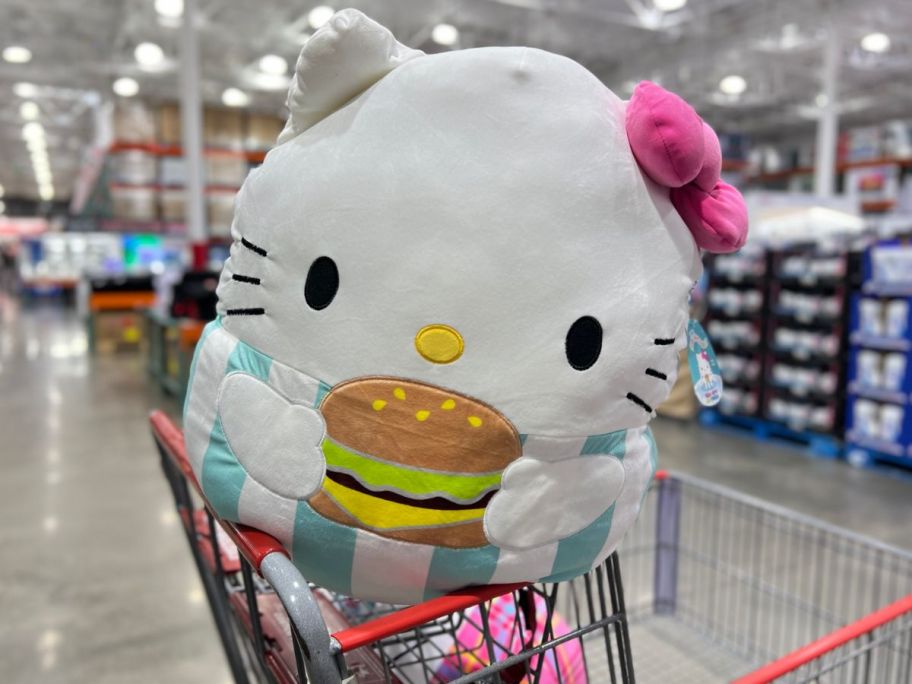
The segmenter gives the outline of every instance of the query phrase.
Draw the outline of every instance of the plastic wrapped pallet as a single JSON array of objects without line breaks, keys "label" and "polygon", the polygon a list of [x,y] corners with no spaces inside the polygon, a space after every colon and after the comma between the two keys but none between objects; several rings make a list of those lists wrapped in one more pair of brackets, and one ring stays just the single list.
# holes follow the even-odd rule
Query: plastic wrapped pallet
[{"label": "plastic wrapped pallet", "polygon": [[153,186],[144,187],[112,186],[110,190],[111,196],[112,214],[114,218],[123,220],[150,221],[157,219],[157,192]]},{"label": "plastic wrapped pallet", "polygon": [[203,119],[203,135],[206,146],[231,149],[242,149],[244,140],[243,114],[236,110],[217,109],[205,108]]},{"label": "plastic wrapped pallet", "polygon": [[186,221],[185,210],[186,194],[184,188],[178,187],[165,187],[160,190],[159,196],[162,220],[169,223],[182,223]]},{"label": "plastic wrapped pallet", "polygon": [[114,109],[113,122],[114,139],[120,142],[141,143],[152,143],[155,139],[155,123],[153,114],[142,101],[119,101]]},{"label": "plastic wrapped pallet", "polygon": [[274,116],[259,114],[250,114],[247,123],[246,148],[249,150],[264,150],[271,147],[281,131],[285,122]]},{"label": "plastic wrapped pallet", "polygon": [[110,169],[112,181],[119,183],[136,184],[150,184],[155,183],[157,174],[156,156],[144,150],[132,149],[115,153],[110,156]]},{"label": "plastic wrapped pallet", "polygon": [[162,105],[159,110],[158,123],[158,142],[164,145],[180,145],[182,132],[179,106],[175,103],[168,103]]},{"label": "plastic wrapped pallet", "polygon": [[206,156],[206,184],[239,188],[244,181],[248,171],[248,164],[246,158],[237,154],[216,152],[209,152]]},{"label": "plastic wrapped pallet", "polygon": [[214,237],[228,237],[230,234],[230,229],[233,216],[235,193],[221,190],[209,190],[206,195],[207,212],[210,234]]}]

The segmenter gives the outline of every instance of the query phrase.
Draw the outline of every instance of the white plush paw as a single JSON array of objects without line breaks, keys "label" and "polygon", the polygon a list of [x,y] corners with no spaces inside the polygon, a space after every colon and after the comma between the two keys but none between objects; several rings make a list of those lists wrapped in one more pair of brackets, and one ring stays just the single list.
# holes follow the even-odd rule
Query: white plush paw
[{"label": "white plush paw", "polygon": [[625,471],[620,460],[609,455],[593,455],[551,462],[524,457],[514,462],[505,470],[500,490],[488,504],[484,518],[485,533],[493,545],[503,548],[522,550],[544,545],[570,536],[590,525],[614,503],[624,487]]},{"label": "white plush paw", "polygon": [[248,374],[235,372],[228,375],[221,384],[218,400],[218,412],[229,447],[250,477],[280,496],[291,499],[307,499],[320,488],[325,473],[325,460],[321,447],[325,432],[325,423],[320,413],[315,409],[290,402],[264,382]]}]

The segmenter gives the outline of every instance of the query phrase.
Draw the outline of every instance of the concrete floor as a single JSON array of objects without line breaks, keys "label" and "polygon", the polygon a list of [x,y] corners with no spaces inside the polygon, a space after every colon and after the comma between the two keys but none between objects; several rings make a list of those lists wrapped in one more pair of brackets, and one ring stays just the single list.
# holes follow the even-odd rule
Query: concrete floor
[{"label": "concrete floor", "polygon": [[[22,310],[16,301],[0,295],[0,590],[0,671],[6,684],[33,683],[228,682],[228,676],[219,644],[147,430],[146,415],[152,407],[177,408],[147,384],[141,360],[133,356],[89,358],[84,330],[76,316],[49,304]],[[912,480],[805,457],[794,450],[700,429],[693,425],[656,421],[655,428],[663,467],[690,472],[905,547],[912,547]]]}]

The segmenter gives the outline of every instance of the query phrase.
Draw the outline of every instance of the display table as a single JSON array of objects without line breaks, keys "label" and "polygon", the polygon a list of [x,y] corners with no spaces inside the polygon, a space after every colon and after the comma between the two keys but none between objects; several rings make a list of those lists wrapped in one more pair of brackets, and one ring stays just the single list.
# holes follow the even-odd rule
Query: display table
[{"label": "display table", "polygon": [[89,350],[93,353],[97,351],[108,353],[138,349],[142,341],[142,312],[153,306],[155,301],[155,292],[151,290],[145,291],[92,291],[88,298],[88,307],[87,326]]}]

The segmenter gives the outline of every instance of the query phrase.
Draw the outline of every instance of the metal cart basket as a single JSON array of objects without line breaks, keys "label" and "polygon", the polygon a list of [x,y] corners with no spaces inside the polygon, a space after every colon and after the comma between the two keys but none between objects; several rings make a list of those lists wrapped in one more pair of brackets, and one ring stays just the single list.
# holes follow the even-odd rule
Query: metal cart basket
[{"label": "metal cart basket", "polygon": [[280,543],[266,534],[215,518],[205,503],[184,452],[181,431],[158,411],[151,418],[153,434],[235,681],[293,682],[504,682],[579,683],[736,681],[746,684],[774,681],[912,683],[912,555],[724,488],[681,475],[659,472],[639,519],[617,554],[583,577],[557,584],[518,584],[472,588],[408,607],[353,600],[309,584],[291,563]]}]

